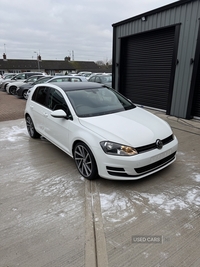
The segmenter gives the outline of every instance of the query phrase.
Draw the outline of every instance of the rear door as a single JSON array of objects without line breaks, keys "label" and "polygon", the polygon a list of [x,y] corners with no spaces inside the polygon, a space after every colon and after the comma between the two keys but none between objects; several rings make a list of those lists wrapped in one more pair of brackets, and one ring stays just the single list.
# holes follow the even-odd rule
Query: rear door
[{"label": "rear door", "polygon": [[38,86],[36,90],[34,92],[31,101],[30,105],[31,111],[31,116],[33,120],[36,130],[41,134],[45,136],[45,117],[49,116],[48,115],[47,100],[48,92],[48,88],[45,86]]}]

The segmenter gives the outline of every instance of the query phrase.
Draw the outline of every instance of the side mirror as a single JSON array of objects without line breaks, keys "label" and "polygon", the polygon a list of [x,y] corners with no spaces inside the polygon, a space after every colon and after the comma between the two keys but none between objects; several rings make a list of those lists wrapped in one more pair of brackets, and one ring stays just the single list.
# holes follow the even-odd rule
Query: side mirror
[{"label": "side mirror", "polygon": [[61,109],[59,109],[51,112],[51,116],[55,118],[65,118],[66,119],[67,118],[67,114],[65,113],[66,112]]}]

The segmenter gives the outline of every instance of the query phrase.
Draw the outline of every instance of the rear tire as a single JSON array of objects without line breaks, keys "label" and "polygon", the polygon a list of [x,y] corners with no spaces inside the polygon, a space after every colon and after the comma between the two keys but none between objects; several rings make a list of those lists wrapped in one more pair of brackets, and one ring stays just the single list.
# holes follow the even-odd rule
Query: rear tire
[{"label": "rear tire", "polygon": [[73,153],[75,163],[78,170],[81,175],[85,178],[89,180],[92,180],[97,178],[98,174],[97,166],[95,160],[95,159],[90,149],[87,145],[82,142],[79,142],[75,145]]},{"label": "rear tire", "polygon": [[41,135],[36,131],[32,120],[30,116],[28,114],[26,117],[26,124],[28,132],[30,136],[30,137],[35,139],[40,137]]}]

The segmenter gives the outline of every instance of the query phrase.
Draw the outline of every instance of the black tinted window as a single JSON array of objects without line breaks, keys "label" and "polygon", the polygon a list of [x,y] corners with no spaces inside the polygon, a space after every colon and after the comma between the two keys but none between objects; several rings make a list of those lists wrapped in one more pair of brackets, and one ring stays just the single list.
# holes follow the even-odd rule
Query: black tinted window
[{"label": "black tinted window", "polygon": [[90,80],[91,82],[95,82],[95,77],[91,77]]},{"label": "black tinted window", "polygon": [[61,109],[65,111],[66,112],[68,112],[68,107],[62,94],[57,90],[53,88],[49,88],[49,93],[47,103],[47,107],[52,110],[56,110]]},{"label": "black tinted window", "polygon": [[32,97],[32,100],[42,105],[45,105],[46,104],[46,100],[48,92],[47,88],[45,87],[38,87],[35,91]]}]

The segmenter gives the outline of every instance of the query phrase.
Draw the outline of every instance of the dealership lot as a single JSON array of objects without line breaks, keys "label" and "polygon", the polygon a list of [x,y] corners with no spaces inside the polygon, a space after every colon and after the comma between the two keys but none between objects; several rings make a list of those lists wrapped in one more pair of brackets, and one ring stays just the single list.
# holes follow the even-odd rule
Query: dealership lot
[{"label": "dealership lot", "polygon": [[[9,95],[7,99],[3,101],[3,91],[1,95],[0,102],[13,101],[12,109],[21,109],[17,118],[11,116],[6,120],[1,119],[0,128],[1,159],[0,164],[0,267],[11,266],[33,267],[48,266],[78,266],[102,267],[147,266],[200,266],[199,248],[200,236],[200,214],[199,210],[200,200],[200,123],[196,120],[188,121],[166,116],[162,111],[151,111],[168,122],[171,126],[179,141],[179,146],[176,162],[159,173],[137,181],[111,181],[100,178],[94,181],[85,180],[79,174],[72,159],[45,139],[34,140],[29,138],[23,117],[23,112],[25,101]],[[4,112],[10,106],[5,104]]]}]

